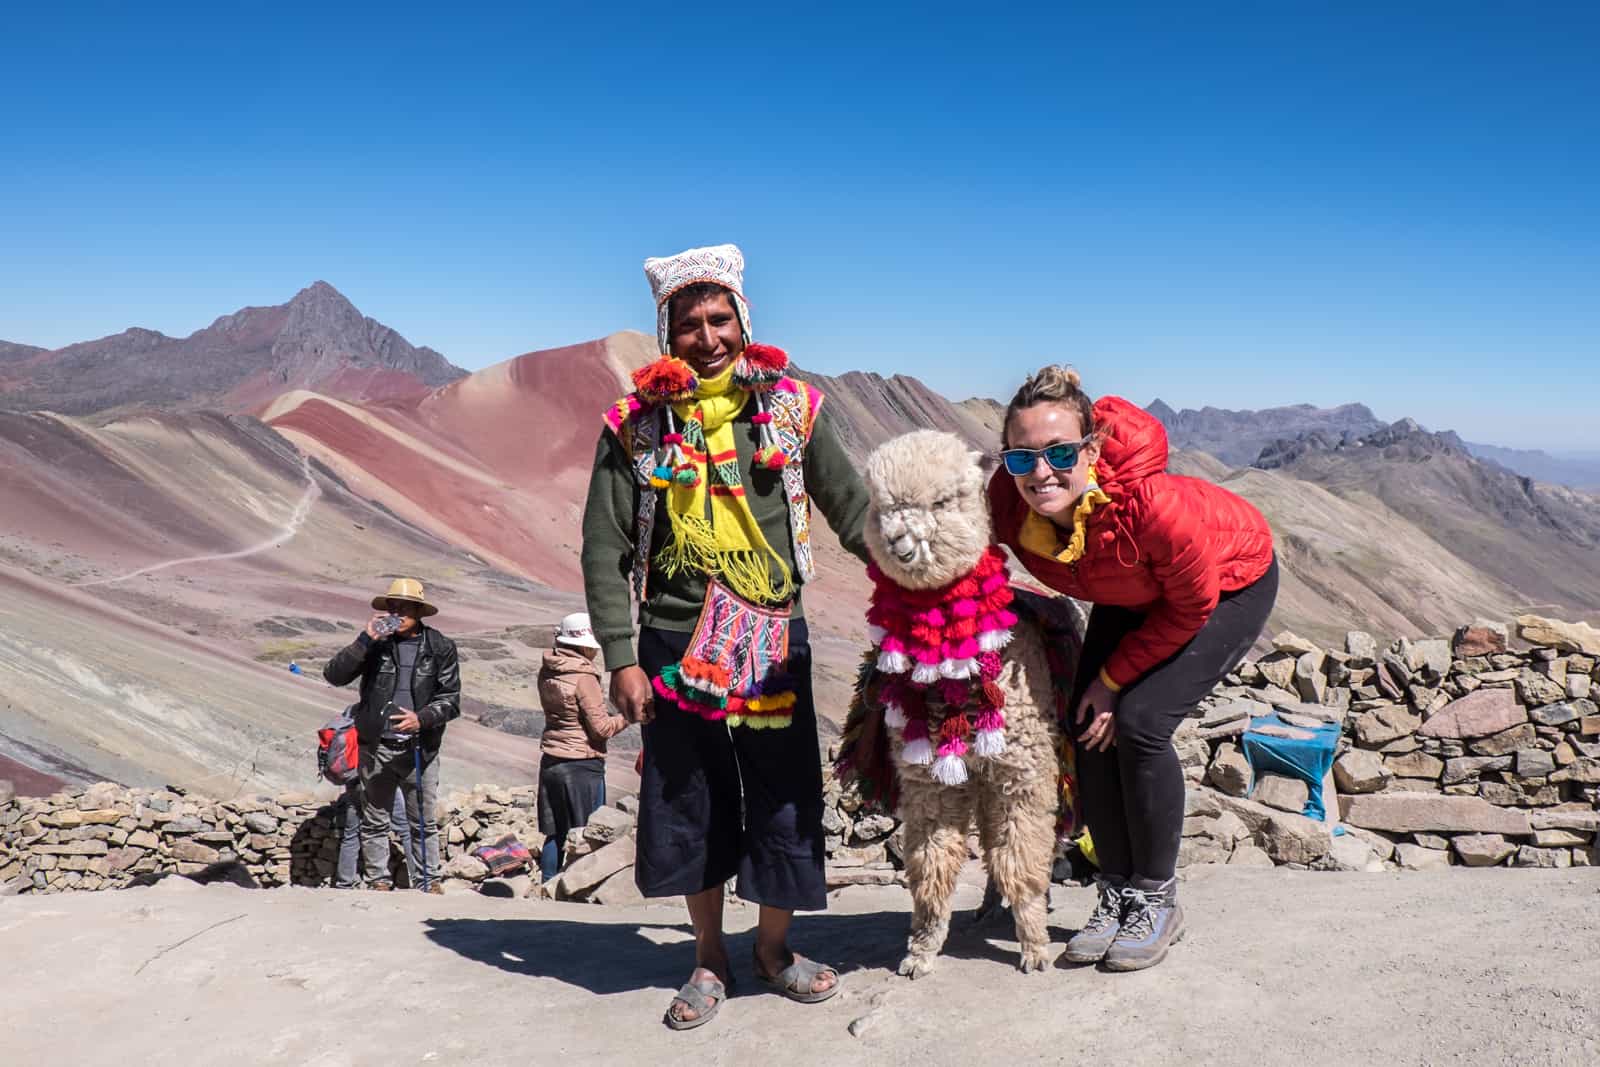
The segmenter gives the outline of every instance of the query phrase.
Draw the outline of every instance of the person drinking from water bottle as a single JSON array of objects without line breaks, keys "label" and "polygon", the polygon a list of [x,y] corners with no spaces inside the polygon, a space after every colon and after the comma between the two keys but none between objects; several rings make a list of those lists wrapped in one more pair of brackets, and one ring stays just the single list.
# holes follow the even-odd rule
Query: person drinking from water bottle
[{"label": "person drinking from water bottle", "polygon": [[361,842],[363,862],[371,890],[392,890],[388,867],[392,804],[398,789],[423,836],[423,867],[415,884],[433,893],[442,893],[437,811],[440,748],[446,724],[460,714],[460,682],[458,656],[454,642],[421,621],[438,613],[426,599],[422,584],[413,578],[399,578],[371,602],[376,613],[354,641],[334,655],[324,668],[324,677],[331,685],[342,686],[361,679],[356,724],[360,750],[360,778],[366,801],[362,809]]}]

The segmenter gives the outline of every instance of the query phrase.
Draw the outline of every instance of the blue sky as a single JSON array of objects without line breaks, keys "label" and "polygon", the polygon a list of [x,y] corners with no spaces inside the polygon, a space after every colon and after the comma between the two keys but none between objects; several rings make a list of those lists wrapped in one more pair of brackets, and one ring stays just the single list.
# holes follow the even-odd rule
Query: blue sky
[{"label": "blue sky", "polygon": [[816,370],[915,374],[948,394],[1007,396],[1030,368],[1056,359],[1078,364],[1092,390],[1183,406],[1366,402],[1386,419],[1408,415],[1475,440],[1559,449],[1600,449],[1600,71],[1600,8],[1577,4],[908,5],[760,13],[760,5],[427,7],[127,4],[0,12],[0,339],[55,346],[140,325],[182,336],[243,305],[280,302],[317,277],[333,282],[365,312],[468,367],[654,322],[640,261],[692,245],[733,240],[745,247],[757,334]]}]

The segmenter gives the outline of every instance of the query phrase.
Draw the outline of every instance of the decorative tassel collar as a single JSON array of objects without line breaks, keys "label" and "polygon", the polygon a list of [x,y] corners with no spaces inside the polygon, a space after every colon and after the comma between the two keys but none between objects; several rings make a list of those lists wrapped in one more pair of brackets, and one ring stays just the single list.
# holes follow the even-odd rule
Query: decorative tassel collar
[{"label": "decorative tassel collar", "polygon": [[[632,373],[632,382],[640,398],[648,404],[679,403],[692,399],[700,383],[694,371],[686,361],[670,355],[665,355]],[[747,345],[733,366],[732,381],[735,386],[749,393],[769,392],[783,377],[789,366],[787,354],[781,349],[771,345],[754,343]]]},{"label": "decorative tassel collar", "polygon": [[[874,588],[867,617],[872,640],[878,648],[876,666],[887,678],[881,690],[886,725],[901,730],[906,763],[931,766],[930,774],[944,785],[960,785],[968,779],[964,756],[995,757],[1005,750],[1004,696],[996,681],[1002,666],[1000,651],[1011,642],[1018,617],[1009,609],[1013,597],[1005,555],[991,545],[968,575],[938,590],[906,590],[895,584],[873,563],[868,569]],[[934,724],[928,705],[931,697],[944,704],[943,718]]]},{"label": "decorative tassel collar", "polygon": [[[682,449],[684,437],[673,421],[671,406],[694,400],[702,383],[686,361],[669,354],[633,372],[632,379],[638,399],[651,406],[666,406],[668,424],[650,481],[655,488],[664,488],[670,484],[693,485],[697,477],[692,464]],[[753,457],[755,467],[778,471],[798,461],[800,457],[785,450],[773,429],[771,412],[767,410],[766,396],[783,378],[789,366],[787,354],[776,346],[753,343],[747,345],[732,367],[731,384],[755,398],[757,409],[750,419],[757,426],[760,443]]]}]

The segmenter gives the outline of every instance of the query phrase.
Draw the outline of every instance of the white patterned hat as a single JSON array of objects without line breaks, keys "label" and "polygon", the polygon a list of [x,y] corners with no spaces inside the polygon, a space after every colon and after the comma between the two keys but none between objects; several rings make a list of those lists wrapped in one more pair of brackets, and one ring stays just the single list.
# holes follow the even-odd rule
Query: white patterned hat
[{"label": "white patterned hat", "polygon": [[590,649],[599,649],[600,645],[594,637],[589,615],[583,612],[576,612],[568,615],[561,620],[554,640],[558,644]]},{"label": "white patterned hat", "polygon": [[664,354],[670,354],[669,323],[669,306],[672,295],[690,285],[705,282],[714,283],[729,290],[739,319],[744,342],[747,346],[752,338],[748,305],[743,294],[743,279],[744,260],[741,250],[733,243],[686,250],[673,256],[645,259],[644,267],[658,309],[657,322],[659,349]]}]

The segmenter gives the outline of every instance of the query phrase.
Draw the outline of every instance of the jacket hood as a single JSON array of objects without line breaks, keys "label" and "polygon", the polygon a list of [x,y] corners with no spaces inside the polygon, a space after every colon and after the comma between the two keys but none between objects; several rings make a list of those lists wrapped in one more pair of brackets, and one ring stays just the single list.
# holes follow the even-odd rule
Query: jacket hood
[{"label": "jacket hood", "polygon": [[543,656],[542,668],[552,673],[588,673],[598,676],[600,672],[598,660],[591,660],[579,652],[558,646]]},{"label": "jacket hood", "polygon": [[1114,498],[1128,493],[1138,483],[1167,469],[1169,451],[1168,438],[1163,424],[1153,415],[1121,397],[1105,396],[1095,403],[1093,409],[1096,426],[1102,437],[1101,457],[1096,466],[1099,484]]}]

